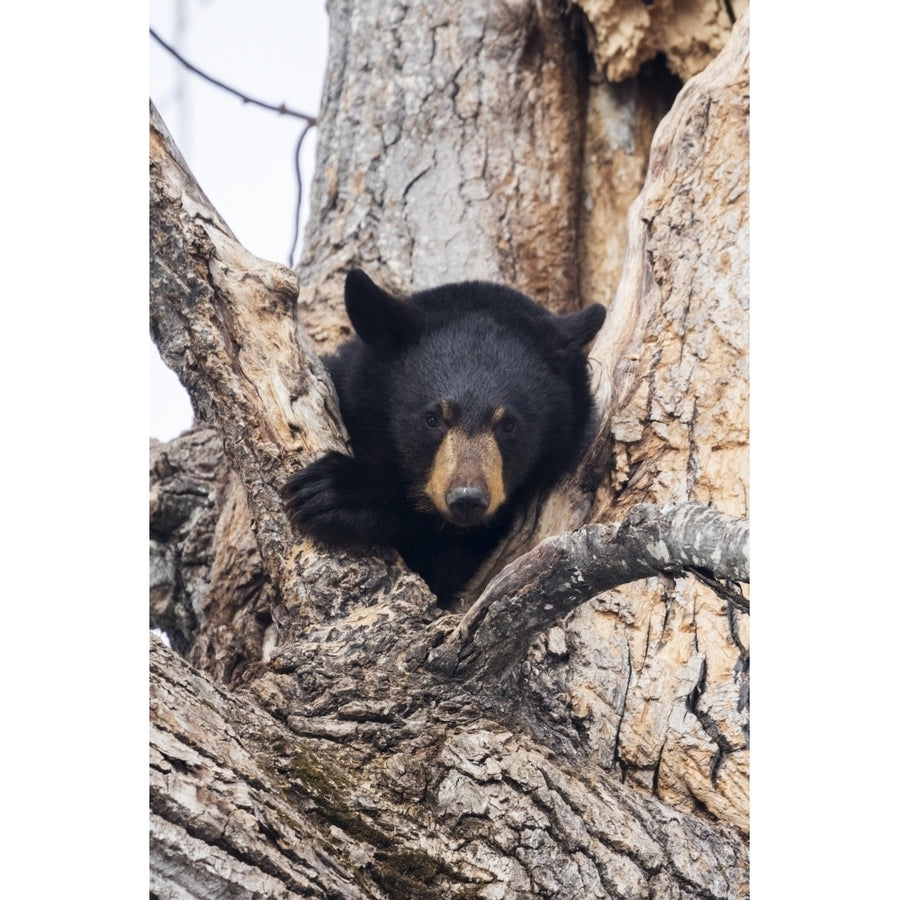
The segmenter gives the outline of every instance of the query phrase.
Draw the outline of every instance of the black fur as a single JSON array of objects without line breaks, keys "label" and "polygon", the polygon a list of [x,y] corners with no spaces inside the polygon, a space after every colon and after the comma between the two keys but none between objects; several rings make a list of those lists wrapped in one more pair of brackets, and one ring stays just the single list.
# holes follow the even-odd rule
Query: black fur
[{"label": "black fur", "polygon": [[[489,283],[473,282],[446,285],[399,300],[376,286],[362,271],[348,273],[344,300],[357,336],[324,361],[334,381],[354,457],[332,452],[290,477],[283,491],[290,518],[304,531],[327,543],[349,546],[394,545],[412,569],[420,573],[443,605],[449,604],[504,535],[515,508],[554,483],[579,460],[592,408],[584,347],[595,335],[605,319],[605,307],[596,304],[574,314],[555,317],[515,290]],[[491,429],[500,451],[506,500],[487,522],[465,528],[450,522],[423,494],[445,429],[434,424],[441,401],[452,401],[459,426],[468,434]],[[501,407],[507,412],[502,425],[491,425],[491,413]]]}]

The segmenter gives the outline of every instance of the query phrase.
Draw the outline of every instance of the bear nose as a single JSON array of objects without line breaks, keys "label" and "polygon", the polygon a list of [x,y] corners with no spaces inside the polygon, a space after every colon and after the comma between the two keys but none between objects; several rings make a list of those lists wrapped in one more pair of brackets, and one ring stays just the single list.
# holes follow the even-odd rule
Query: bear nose
[{"label": "bear nose", "polygon": [[470,486],[453,488],[446,494],[446,502],[454,523],[462,525],[473,525],[478,524],[483,520],[489,505],[489,499],[486,493],[479,488]]}]

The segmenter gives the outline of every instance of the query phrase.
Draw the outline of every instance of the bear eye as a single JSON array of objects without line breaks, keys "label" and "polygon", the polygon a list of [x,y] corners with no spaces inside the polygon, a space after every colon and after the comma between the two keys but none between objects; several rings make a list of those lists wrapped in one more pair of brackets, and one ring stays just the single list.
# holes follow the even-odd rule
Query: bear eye
[{"label": "bear eye", "polygon": [[425,415],[425,421],[426,425],[430,428],[436,428],[440,426],[440,421],[437,415],[433,413],[430,413]]},{"label": "bear eye", "polygon": [[516,428],[516,423],[513,419],[509,418],[505,418],[500,422],[500,427],[503,432],[507,434],[511,434],[515,432]]}]

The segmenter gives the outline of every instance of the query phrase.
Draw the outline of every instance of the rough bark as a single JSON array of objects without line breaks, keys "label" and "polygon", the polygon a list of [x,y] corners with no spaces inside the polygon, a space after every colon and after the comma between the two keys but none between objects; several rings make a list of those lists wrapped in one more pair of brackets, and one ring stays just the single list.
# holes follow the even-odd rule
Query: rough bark
[{"label": "rough bark", "polygon": [[[630,791],[594,766],[576,773],[548,757],[545,748],[483,717],[470,693],[455,695],[432,683],[396,699],[348,700],[333,710],[314,707],[272,717],[253,701],[219,690],[154,638],[151,643],[151,890],[160,897],[236,896],[375,898],[526,897],[746,897],[746,847],[735,834]],[[292,706],[278,687],[293,693],[293,678],[256,685],[268,706]]]},{"label": "rough bark", "polygon": [[[748,19],[744,16],[720,57],[686,86],[655,134],[646,185],[629,213],[627,251],[621,282],[593,351],[598,403],[603,415],[599,438],[582,470],[589,474],[608,462],[592,499],[589,521],[620,522],[636,504],[696,501],[737,517],[748,516],[748,311],[749,307],[748,132]],[[703,810],[747,830],[749,825],[749,617],[730,598],[693,579],[660,577],[622,588],[585,604],[532,648],[527,685],[560,729],[576,736],[630,784],[647,788],[680,808]]]},{"label": "rough bark", "polygon": [[250,667],[267,657],[275,637],[271,611],[277,598],[271,581],[265,575],[243,487],[228,464],[222,449],[221,439],[213,429],[200,427],[166,444],[150,439],[150,626],[165,632],[174,648],[219,683],[231,684],[240,681]]},{"label": "rough bark", "polygon": [[353,261],[386,286],[402,293],[468,277],[502,281],[529,293],[555,311],[578,308],[578,239],[586,83],[585,57],[575,51],[575,36],[552,2],[466,4],[384,3],[373,0],[330,2],[331,34],[319,136],[320,166],[312,188],[310,220],[300,266],[302,288],[299,300],[303,322],[321,350],[349,333],[342,305],[342,276]]},{"label": "rough bark", "polygon": [[[746,16],[720,58],[686,87],[656,133],[645,186],[629,217],[623,276],[592,356],[600,417],[597,439],[577,476],[522,525],[523,538],[482,575],[487,589],[464,615],[444,614],[393,553],[334,554],[292,535],[276,491],[289,472],[345,440],[329,382],[314,351],[329,348],[343,331],[333,305],[345,267],[361,263],[391,287],[403,289],[474,274],[508,281],[555,309],[580,305],[578,286],[601,230],[581,192],[603,191],[584,148],[611,123],[591,124],[590,61],[567,21],[551,4],[497,4],[481,10],[412,4],[401,25],[393,4],[332,2],[332,50],[311,226],[299,276],[244,252],[198,187],[151,109],[151,322],[161,353],[190,390],[196,411],[222,442],[223,465],[209,430],[151,450],[156,571],[150,615],[173,630],[197,672],[155,639],[151,647],[152,890],[157,896],[588,897],[743,897],[747,895],[747,602],[733,581],[746,581],[747,42]],[[589,520],[595,523],[540,545],[489,581],[509,556]],[[647,104],[635,103],[626,121],[633,134],[649,132]]]}]

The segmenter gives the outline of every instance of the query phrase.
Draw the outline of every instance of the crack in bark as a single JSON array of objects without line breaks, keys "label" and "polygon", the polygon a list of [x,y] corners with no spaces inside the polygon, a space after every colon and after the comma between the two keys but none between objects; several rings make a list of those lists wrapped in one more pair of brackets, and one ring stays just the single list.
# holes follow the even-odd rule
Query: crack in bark
[{"label": "crack in bark", "polygon": [[[302,873],[298,881],[315,872],[314,860],[305,857],[301,840],[309,829],[324,842],[313,851],[356,882],[357,892],[346,896],[377,895],[384,890],[424,897],[422,889],[442,890],[424,883],[435,860],[458,867],[451,879],[459,894],[489,882],[473,878],[465,885],[462,871],[473,872],[485,862],[474,842],[468,843],[472,828],[496,829],[507,821],[488,805],[485,817],[472,817],[462,804],[452,808],[435,805],[438,786],[450,767],[439,756],[443,741],[471,732],[495,732],[484,754],[461,752],[459,768],[486,766],[486,757],[509,768],[514,757],[525,767],[538,770],[545,787],[528,788],[528,771],[516,771],[522,780],[504,781],[510,801],[523,799],[526,818],[533,812],[551,823],[532,835],[538,845],[559,848],[559,859],[540,859],[540,846],[521,844],[521,853],[502,852],[490,872],[494,880],[506,885],[504,863],[520,865],[525,879],[521,890],[537,892],[569,872],[575,872],[574,884],[597,885],[589,861],[608,892],[625,896],[742,896],[744,886],[727,884],[733,867],[739,882],[746,870],[745,846],[729,828],[705,831],[701,822],[610,777],[590,752],[593,747],[579,739],[556,697],[547,697],[544,707],[525,694],[536,685],[516,667],[526,656],[531,640],[568,611],[594,597],[597,611],[623,617],[623,632],[636,616],[635,610],[602,595],[610,586],[632,577],[678,577],[688,572],[736,581],[749,580],[749,560],[737,550],[731,560],[731,543],[742,544],[732,532],[748,532],[746,524],[735,520],[716,538],[728,551],[719,552],[704,542],[685,540],[678,547],[650,526],[659,509],[636,507],[622,525],[590,526],[584,531],[560,535],[515,564],[522,581],[504,571],[489,585],[470,619],[447,616],[437,623],[428,613],[429,599],[405,576],[343,574],[341,558],[306,553],[277,540],[283,522],[267,505],[267,493],[287,468],[320,449],[320,435],[311,438],[296,452],[297,436],[307,434],[307,424],[292,402],[273,411],[272,396],[265,393],[267,381],[249,370],[254,360],[245,351],[254,334],[242,335],[240,322],[227,320],[232,312],[240,319],[242,307],[228,307],[217,326],[236,342],[222,355],[232,360],[220,370],[209,367],[204,340],[180,339],[177,330],[187,331],[207,297],[195,279],[232,277],[244,265],[207,266],[207,271],[192,269],[206,252],[233,252],[215,236],[210,244],[206,229],[220,226],[214,214],[198,213],[186,202],[166,238],[174,244],[180,227],[188,245],[177,247],[178,264],[166,271],[160,266],[159,277],[171,284],[171,294],[183,293],[182,302],[158,315],[181,319],[168,328],[169,352],[182,371],[188,370],[202,399],[203,412],[217,414],[212,398],[203,393],[227,389],[240,394],[236,421],[219,416],[231,462],[246,481],[270,576],[282,593],[282,604],[273,615],[284,628],[282,651],[269,671],[261,665],[251,688],[266,711],[300,731],[311,729],[318,739],[314,741],[283,730],[279,738],[288,746],[304,748],[310,759],[292,775],[295,793],[305,796],[304,806],[286,804],[280,812],[313,817],[306,825],[281,829],[277,818],[260,822],[261,844],[275,852],[275,845],[287,841]],[[487,202],[473,196],[464,198],[471,209],[470,232],[493,235],[505,248],[494,256],[490,247],[484,262],[522,273],[523,281],[544,278],[557,267],[569,272],[565,253],[558,253],[556,244],[542,258],[534,248],[555,229],[563,232],[568,225],[545,227],[528,219],[513,194],[526,195],[532,182],[519,174],[521,147],[546,135],[559,141],[565,130],[554,125],[552,115],[537,104],[518,107],[530,113],[516,137],[517,145],[509,160],[487,155],[484,146],[501,146],[503,142],[491,140],[472,148],[461,171],[460,184],[481,167],[489,188]],[[360,172],[360,191],[388,199],[398,184],[404,197],[414,200],[415,186],[426,172],[408,180],[420,157],[409,156],[410,165],[393,186],[386,183],[382,169],[369,173],[365,152],[335,153],[332,175],[334,191],[321,193],[322,207],[340,211],[322,216],[333,224],[344,215],[347,226],[329,234],[324,223],[317,247],[311,245],[310,256],[340,256],[340,265],[349,264],[351,255],[393,266],[403,238],[392,244],[370,236],[375,231],[390,233],[395,222],[388,222],[385,209],[371,213],[342,179],[345,171]],[[237,732],[206,736],[228,764],[233,762],[224,748],[244,749],[274,783],[269,801],[277,804],[287,776],[268,770],[271,737],[246,725],[250,712],[234,714],[229,705],[234,696],[203,694],[199,679],[190,683],[197,696],[214,707],[224,707],[223,720],[237,723]],[[544,47],[532,41],[531,59],[523,59],[515,74],[518,87],[549,96],[561,88],[557,80],[563,54],[548,53],[559,47],[550,31]],[[627,669],[615,731],[613,756],[622,780],[630,775],[620,752],[625,721],[629,698],[651,694],[656,685],[652,677],[637,679],[631,651],[640,654],[640,638],[628,633],[624,653],[618,650],[615,663],[626,657]],[[615,840],[634,855],[623,854],[634,863],[650,886],[628,892],[617,881],[616,861],[606,855]],[[448,104],[457,118],[449,123],[451,131],[440,136],[446,140],[466,110],[459,92],[465,69],[459,68],[443,97],[427,94],[430,105]],[[662,777],[669,777],[669,768],[685,764],[676,728],[665,732],[657,762],[654,777],[659,788],[660,762],[667,751]],[[396,65],[410,67],[397,53],[413,53],[416,47],[399,40],[394,33],[369,44],[373,60],[393,39]],[[631,373],[646,370],[646,360],[629,344],[630,362],[617,363],[616,375],[625,373],[622,392],[632,389]],[[688,609],[667,611],[666,627],[676,632],[682,621],[692,628],[705,607],[699,602],[691,622]],[[400,84],[399,112],[404,124],[413,120],[411,108],[415,93],[407,82]],[[268,792],[268,786],[260,775],[229,773],[231,784]],[[543,162],[535,184],[548,186],[547,174],[568,166],[567,159],[553,155]],[[231,805],[239,812],[225,817],[225,830],[239,830],[247,801],[240,798]],[[166,704],[180,714],[189,710],[199,718],[205,711],[188,700],[166,698]],[[521,28],[503,36],[500,54],[522,49]],[[375,705],[384,695],[405,697],[409,708],[395,711]],[[353,112],[361,132],[373,124],[365,113],[373,107],[355,104]],[[711,779],[716,779],[729,757],[720,747],[711,761]],[[646,461],[631,464],[629,487],[633,488],[649,469]],[[322,269],[303,275],[320,297],[324,296]],[[483,59],[479,48],[479,70],[491,84],[496,59]],[[351,779],[350,787],[322,774],[326,763]],[[466,248],[466,239],[450,248],[469,261],[481,251]],[[476,113],[490,119],[492,108],[481,106],[483,85],[478,85]],[[672,246],[656,248],[653,264],[664,265]],[[735,598],[728,598],[729,630],[736,630]],[[458,824],[445,828],[436,827],[433,818],[444,813]],[[299,353],[298,378],[305,385],[306,347]],[[677,802],[688,808],[690,785],[676,792]],[[310,399],[296,405],[313,408],[322,398],[313,386]],[[698,506],[692,511],[682,510],[687,517],[720,514]],[[476,787],[494,788],[491,779],[483,774],[480,780],[467,775]],[[425,229],[419,250],[441,238]],[[432,28],[431,55],[445,51]],[[312,608],[314,613],[298,624],[300,603]],[[545,562],[558,570],[556,583],[540,566]],[[693,635],[694,646],[708,646],[709,635]],[[357,829],[345,842],[331,830]],[[339,858],[351,845],[360,856],[351,860]],[[677,686],[679,698],[690,677],[682,672]],[[330,733],[321,727],[327,715],[338,728]],[[382,594],[361,600],[359,596],[375,586]],[[221,811],[213,806],[203,812],[214,822]],[[700,786],[697,810],[707,809],[703,801],[705,785]],[[364,45],[365,31],[358,28],[352,40]],[[471,134],[463,132],[462,148],[470,150]],[[626,442],[622,446],[625,459],[637,449]],[[487,220],[496,213],[503,226],[499,230]],[[735,665],[734,681],[740,682],[745,670]],[[235,386],[226,380],[230,373],[245,383]],[[650,770],[635,770],[634,785]],[[344,47],[343,65],[349,64],[349,41]],[[483,124],[492,139],[496,121]],[[349,600],[335,599],[334,593],[345,589]],[[516,734],[505,737],[497,730],[506,726]],[[703,706],[703,698],[693,693],[693,706]],[[172,725],[189,729],[197,723],[186,721]],[[553,185],[565,195],[571,184]],[[649,416],[640,423],[647,438]],[[535,254],[534,259],[522,257],[522,248]],[[292,399],[306,393],[289,388]],[[689,255],[698,252],[699,245],[685,248]],[[263,469],[262,488],[254,470]],[[439,272],[429,268],[426,277],[439,277]],[[358,222],[347,209],[360,210]],[[491,169],[504,168],[490,181]],[[194,228],[191,222],[206,222],[208,226]],[[566,690],[565,674],[556,679]],[[345,896],[324,888],[327,896]],[[435,110],[422,110],[422,121]],[[738,708],[744,709],[743,685]],[[709,616],[720,614],[710,603]],[[332,0],[334,14],[342,4]],[[691,412],[692,423],[697,413],[697,402]],[[707,104],[707,117],[717,112]],[[176,284],[177,272],[187,280]],[[597,706],[585,705],[592,716]],[[710,817],[726,818],[719,810]],[[673,157],[682,150],[669,147]],[[373,700],[353,706],[360,698]],[[333,259],[328,278],[336,271]],[[333,246],[335,254],[320,252]],[[394,273],[394,281],[407,276]],[[734,741],[739,732],[728,731]],[[235,370],[235,353],[241,365]],[[559,79],[564,88],[568,75]],[[712,143],[715,136],[701,135]],[[599,697],[605,704],[610,693]],[[371,854],[364,864],[359,857]],[[461,146],[451,138],[450,147]],[[653,408],[648,395],[647,412]],[[697,455],[692,443],[691,460]],[[568,766],[567,773],[554,767]],[[636,330],[644,330],[645,318]],[[511,234],[522,242],[513,244]],[[412,723],[407,716],[421,717]],[[672,790],[669,782],[661,790]]]},{"label": "crack in bark", "polygon": [[[739,583],[732,579],[724,579],[724,584],[711,572],[696,566],[685,566],[684,571],[693,576],[699,581],[708,587],[718,596],[744,613],[750,613],[750,601],[740,591]],[[740,643],[736,637],[735,641],[742,650],[747,651]]]}]

